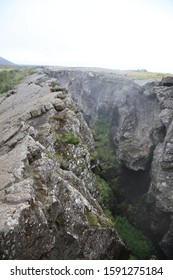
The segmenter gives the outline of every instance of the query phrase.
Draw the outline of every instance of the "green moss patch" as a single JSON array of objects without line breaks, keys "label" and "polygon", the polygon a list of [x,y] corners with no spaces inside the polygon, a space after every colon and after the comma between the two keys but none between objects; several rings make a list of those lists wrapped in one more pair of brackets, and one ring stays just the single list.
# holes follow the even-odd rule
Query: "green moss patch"
[{"label": "green moss patch", "polygon": [[149,240],[137,229],[132,225],[129,222],[125,217],[117,216],[115,222],[116,220],[116,228],[123,239],[127,246],[131,251],[134,257],[136,257],[136,259],[145,259],[150,255],[156,252],[153,246]]},{"label": "green moss patch", "polygon": [[108,168],[116,165],[117,164],[117,160],[113,146],[111,142],[109,134],[110,132],[110,125],[106,119],[103,118],[105,117],[100,117],[95,124],[94,128],[92,130],[95,142],[95,146],[98,157],[101,160],[103,167]]},{"label": "green moss patch", "polygon": [[112,227],[112,225],[111,221],[102,219],[94,213],[92,212],[87,212],[87,214],[86,214],[89,225],[93,227],[104,227],[109,228],[107,227]]},{"label": "green moss patch", "polygon": [[56,140],[59,144],[63,144],[66,145],[71,144],[76,145],[80,143],[80,138],[72,133],[70,132],[67,133],[63,135],[57,134],[56,135]]},{"label": "green moss patch", "polygon": [[99,196],[98,195],[97,200],[103,209],[108,209],[109,207],[109,201],[110,189],[108,183],[97,175],[96,176],[96,181],[98,186]]}]

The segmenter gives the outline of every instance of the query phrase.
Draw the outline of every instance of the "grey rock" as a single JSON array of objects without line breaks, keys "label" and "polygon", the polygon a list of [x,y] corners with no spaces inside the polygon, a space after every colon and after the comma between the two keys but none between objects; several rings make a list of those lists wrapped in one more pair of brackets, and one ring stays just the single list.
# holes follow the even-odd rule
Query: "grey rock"
[{"label": "grey rock", "polygon": [[60,85],[54,85],[56,86],[52,86],[51,89],[52,92],[63,92],[67,93],[67,89],[64,87],[58,86]]},{"label": "grey rock", "polygon": [[[173,189],[172,185],[173,177],[173,124],[172,120],[173,114],[173,77],[164,77],[160,83],[159,81],[148,83],[145,82],[140,86],[130,80],[124,79],[113,73],[94,72],[74,70],[65,70],[62,69],[55,71],[50,70],[50,74],[57,78],[60,82],[66,84],[70,94],[84,114],[85,119],[92,129],[97,119],[101,116],[110,124],[110,137],[114,145],[120,166],[126,170],[126,179],[124,179],[124,173],[122,173],[122,179],[128,190],[131,194],[131,200],[141,189],[147,196],[147,200],[144,215],[138,213],[138,222],[142,229],[154,239],[168,258],[173,259],[173,233],[172,229],[173,207]],[[134,183],[131,183],[135,177]]]},{"label": "grey rock", "polygon": [[165,86],[169,86],[167,87],[173,86],[173,77],[171,76],[166,76],[168,77],[164,77],[161,82],[162,85]]},{"label": "grey rock", "polygon": [[9,97],[9,96],[17,93],[15,90],[11,90],[7,93],[7,97]]},{"label": "grey rock", "polygon": [[66,94],[65,96],[64,92],[60,91],[58,92],[53,92],[56,93],[56,98],[64,100],[66,98]]},{"label": "grey rock", "polygon": [[30,112],[32,117],[37,117],[41,115],[42,113],[42,112],[41,108],[36,108],[38,109],[34,109]]},{"label": "grey rock", "polygon": [[55,108],[57,111],[61,111],[65,109],[65,105],[63,101],[60,99],[54,99],[52,102],[52,104]]},{"label": "grey rock", "polygon": [[159,117],[162,122],[165,126],[167,128],[168,128],[173,118],[173,110],[169,109],[165,108],[167,109],[162,110],[159,115]]},{"label": "grey rock", "polygon": [[48,111],[54,108],[53,107],[53,106],[51,102],[48,102],[48,103],[44,105],[45,110]]},{"label": "grey rock", "polygon": [[[1,161],[0,172],[0,259],[118,259],[128,255],[127,249],[118,234],[104,214],[98,202],[93,198],[92,193],[98,188],[90,163],[90,151],[95,148],[91,132],[84,119],[66,93],[63,89],[63,101],[55,98],[57,93],[55,92],[50,93],[49,78],[44,74],[36,74],[25,79],[17,88],[17,95],[5,99],[0,105],[0,136],[0,157]],[[78,144],[68,143],[64,144],[56,140],[59,134],[61,138],[69,132],[80,139]],[[61,124],[52,118],[58,112],[66,114],[66,122]],[[94,216],[94,221],[90,218]]]},{"label": "grey rock", "polygon": [[41,105],[41,111],[42,113],[46,113],[47,110],[46,109],[44,104],[42,107]]}]

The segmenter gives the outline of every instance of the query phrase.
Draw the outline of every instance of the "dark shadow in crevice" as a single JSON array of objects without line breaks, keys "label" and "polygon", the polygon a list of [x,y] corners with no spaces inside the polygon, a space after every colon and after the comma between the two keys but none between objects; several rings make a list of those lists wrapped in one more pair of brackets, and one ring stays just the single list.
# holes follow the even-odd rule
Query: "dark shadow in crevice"
[{"label": "dark shadow in crevice", "polygon": [[121,170],[121,177],[119,181],[120,187],[123,188],[125,195],[125,196],[129,203],[138,203],[141,197],[146,193],[147,193],[150,185],[150,175],[148,170],[141,170],[137,171],[131,170],[124,166],[123,166]]}]

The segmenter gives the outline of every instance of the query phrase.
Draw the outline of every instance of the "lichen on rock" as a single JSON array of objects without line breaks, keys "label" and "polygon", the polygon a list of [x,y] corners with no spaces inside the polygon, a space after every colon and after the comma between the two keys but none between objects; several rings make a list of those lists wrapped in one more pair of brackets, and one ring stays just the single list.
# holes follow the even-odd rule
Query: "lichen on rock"
[{"label": "lichen on rock", "polygon": [[[57,83],[52,83],[52,79],[39,69],[39,73],[29,76],[16,87],[16,94],[4,99],[0,105],[1,123],[0,130],[1,134],[0,149],[1,164],[0,173],[0,259],[116,259],[123,258],[128,253],[125,246],[118,234],[104,214],[99,204],[93,196],[96,186],[95,176],[91,169],[91,153],[94,149],[93,137],[79,109],[69,96],[66,88],[62,87]],[[98,222],[97,227],[88,219],[87,213],[97,216]]]},{"label": "lichen on rock", "polygon": [[[151,238],[158,248],[163,253],[162,257],[172,259],[173,257],[173,238],[172,223],[173,215],[172,211],[173,199],[172,181],[173,159],[173,147],[172,132],[173,124],[172,120],[173,114],[173,76],[164,77],[161,81],[156,81],[145,83],[145,81],[140,85],[135,82],[110,71],[105,72],[101,71],[70,70],[70,71],[62,69],[56,71],[49,69],[50,74],[66,84],[71,95],[82,111],[87,122],[92,129],[100,120],[104,119],[109,127],[109,136],[115,152],[111,153],[116,155],[119,166],[118,172],[114,169],[103,175],[107,178],[119,176],[120,181],[119,189],[124,190],[125,194],[123,203],[126,199],[133,204],[138,205],[134,219],[134,223],[145,233]],[[117,193],[117,188],[112,195],[115,213],[117,209],[116,199]],[[142,201],[143,196],[147,197],[144,204]]]}]

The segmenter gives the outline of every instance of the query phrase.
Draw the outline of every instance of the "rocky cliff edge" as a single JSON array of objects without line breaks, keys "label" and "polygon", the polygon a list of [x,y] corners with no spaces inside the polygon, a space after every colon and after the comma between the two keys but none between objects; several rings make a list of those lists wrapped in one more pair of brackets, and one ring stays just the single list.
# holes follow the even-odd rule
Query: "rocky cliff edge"
[{"label": "rocky cliff edge", "polygon": [[101,208],[91,194],[98,188],[90,164],[90,155],[94,148],[92,135],[79,109],[69,96],[67,90],[59,85],[55,79],[51,79],[41,71],[28,77],[5,97],[0,97],[0,207],[0,259],[115,259],[122,258],[125,251],[124,245],[117,233],[103,213]]},{"label": "rocky cliff edge", "polygon": [[[114,74],[89,71],[74,71],[63,70],[55,71],[48,69],[49,74],[66,83],[71,94],[83,111],[88,123],[92,127],[97,120],[101,117],[105,119],[110,126],[110,137],[116,150],[116,155],[122,169],[122,173],[120,174],[121,184],[119,187],[126,191],[126,198],[138,208],[136,215],[135,221],[142,230],[153,239],[155,243],[164,253],[168,259],[173,259],[173,188],[172,184],[173,180],[173,77],[169,76],[159,81],[154,81],[141,86],[125,77],[123,78]],[[115,177],[117,176],[115,171]]]}]

